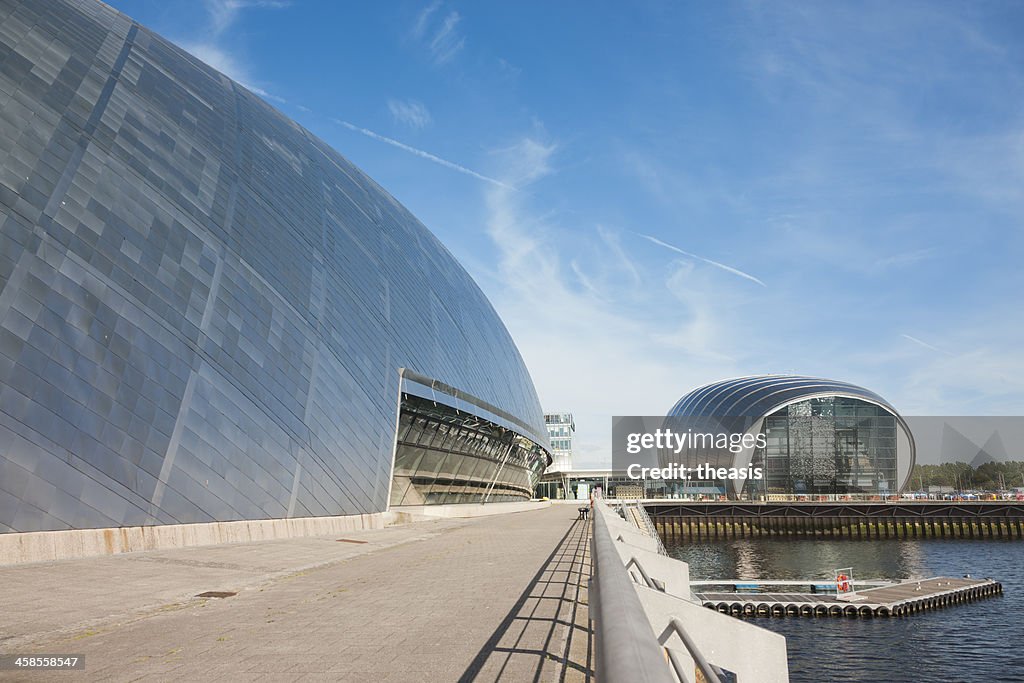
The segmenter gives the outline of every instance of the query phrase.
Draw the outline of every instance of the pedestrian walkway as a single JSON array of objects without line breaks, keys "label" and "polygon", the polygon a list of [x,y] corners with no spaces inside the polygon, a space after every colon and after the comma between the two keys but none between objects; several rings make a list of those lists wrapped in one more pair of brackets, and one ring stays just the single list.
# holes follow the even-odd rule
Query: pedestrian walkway
[{"label": "pedestrian walkway", "polygon": [[[178,550],[0,568],[0,652],[84,654],[86,671],[37,673],[30,680],[177,680],[528,681],[591,680],[592,655],[586,600],[586,582],[589,575],[589,521],[579,520],[575,506],[556,505],[540,510],[464,520],[450,519],[345,534],[344,538],[299,539]],[[222,599],[193,597],[208,590],[236,594]],[[24,680],[23,673],[0,672],[0,680]]]},{"label": "pedestrian walkway", "polygon": [[592,679],[591,661],[592,653],[589,624],[587,586],[590,574],[589,553],[590,521],[578,520],[571,527],[509,613],[462,676],[460,681],[582,681]]}]

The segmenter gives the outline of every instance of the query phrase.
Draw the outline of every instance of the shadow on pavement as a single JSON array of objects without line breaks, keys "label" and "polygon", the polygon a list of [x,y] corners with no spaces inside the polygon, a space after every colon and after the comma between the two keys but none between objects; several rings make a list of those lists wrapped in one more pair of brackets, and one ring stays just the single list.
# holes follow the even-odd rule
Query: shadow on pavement
[{"label": "shadow on pavement", "polygon": [[588,613],[587,585],[590,575],[589,547],[590,521],[576,519],[505,618],[460,677],[459,682],[511,680],[518,681],[593,681],[593,652]]}]

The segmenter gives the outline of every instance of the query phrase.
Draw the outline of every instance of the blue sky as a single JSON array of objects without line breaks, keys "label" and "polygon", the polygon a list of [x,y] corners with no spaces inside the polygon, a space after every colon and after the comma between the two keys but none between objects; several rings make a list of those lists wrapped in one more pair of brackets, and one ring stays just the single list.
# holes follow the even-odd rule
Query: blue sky
[{"label": "blue sky", "polygon": [[464,264],[501,313],[531,370],[545,410],[570,410],[577,414],[578,467],[608,463],[611,414],[662,414],[688,389],[722,377],[773,372],[821,375],[862,384],[882,394],[907,415],[1024,415],[1024,3],[877,3],[689,2],[584,3],[354,2],[247,0],[137,1],[112,4],[250,87],[351,159],[416,214]]}]

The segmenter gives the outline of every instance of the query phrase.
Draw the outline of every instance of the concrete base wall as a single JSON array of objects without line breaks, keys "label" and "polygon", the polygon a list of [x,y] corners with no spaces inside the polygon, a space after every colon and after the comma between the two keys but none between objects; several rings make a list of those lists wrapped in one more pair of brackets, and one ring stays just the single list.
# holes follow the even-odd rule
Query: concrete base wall
[{"label": "concrete base wall", "polygon": [[408,517],[397,513],[390,512],[346,516],[260,520],[188,524],[0,534],[0,566],[33,562],[40,562],[133,552],[312,536],[327,535],[357,530],[382,528],[391,524],[412,521]]},{"label": "concrete base wall", "polygon": [[551,505],[551,501],[524,501],[500,503],[406,506],[396,506],[391,508],[391,512],[410,516],[412,521],[428,520],[434,518],[467,518],[526,511],[545,508]]},{"label": "concrete base wall", "polygon": [[0,566],[80,558],[134,552],[304,537],[323,536],[439,518],[473,517],[522,511],[547,507],[547,502],[517,502],[480,505],[451,505],[399,507],[387,512],[345,516],[299,518],[111,528],[0,534]]}]

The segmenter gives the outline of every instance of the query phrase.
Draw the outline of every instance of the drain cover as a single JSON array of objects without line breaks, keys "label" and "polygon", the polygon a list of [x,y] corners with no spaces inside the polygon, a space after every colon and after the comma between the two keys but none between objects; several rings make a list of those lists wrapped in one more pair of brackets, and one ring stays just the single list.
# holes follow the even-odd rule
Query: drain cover
[{"label": "drain cover", "polygon": [[364,544],[368,542],[366,541],[350,539],[347,539],[341,538],[343,539],[336,539],[337,542],[341,542],[357,544]]},{"label": "drain cover", "polygon": [[237,592],[221,591],[208,591],[203,593],[198,594],[196,597],[205,598],[224,598],[231,597],[237,595]]}]

